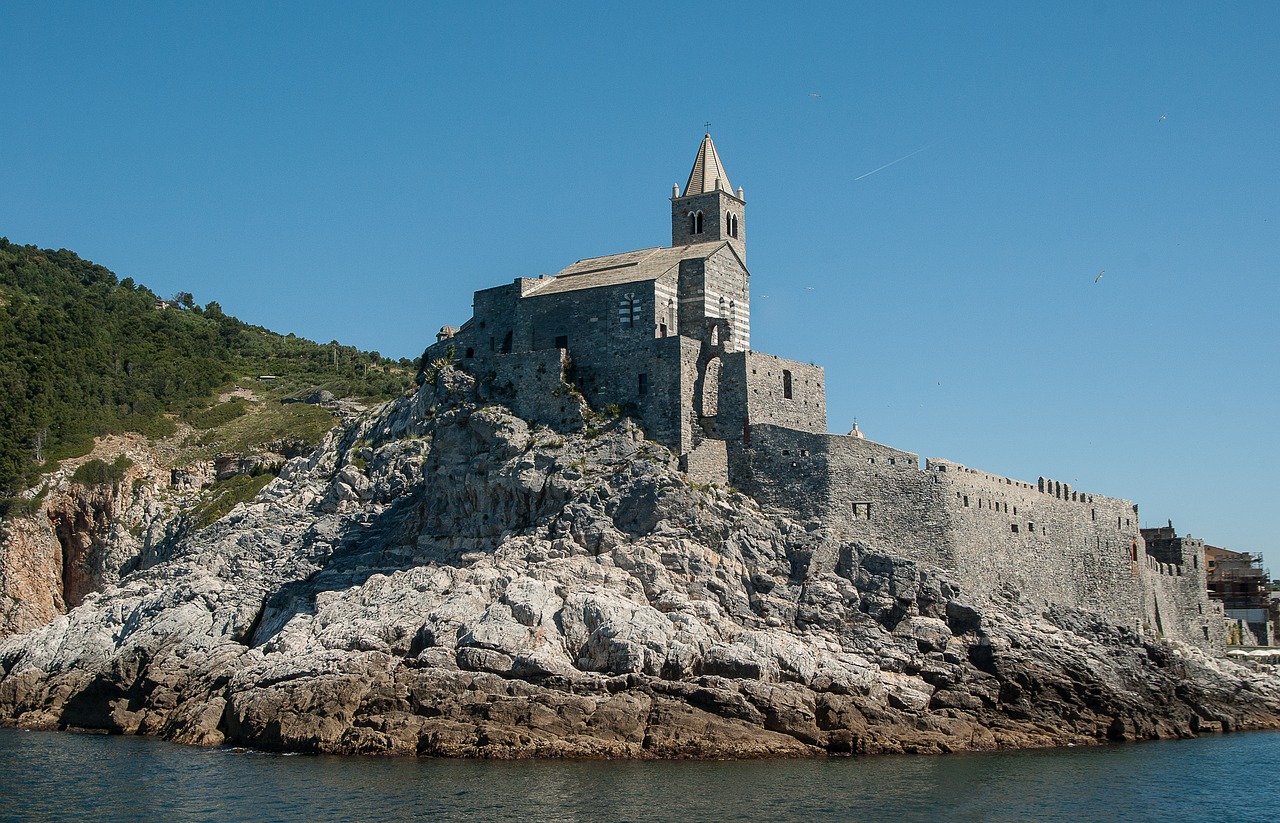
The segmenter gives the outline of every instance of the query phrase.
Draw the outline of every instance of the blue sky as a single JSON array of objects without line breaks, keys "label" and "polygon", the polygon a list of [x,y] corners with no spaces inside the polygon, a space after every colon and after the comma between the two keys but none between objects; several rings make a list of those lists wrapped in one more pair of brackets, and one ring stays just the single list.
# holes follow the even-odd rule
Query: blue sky
[{"label": "blue sky", "polygon": [[755,349],[827,366],[830,428],[846,432],[853,418],[876,441],[1030,481],[1041,475],[1139,503],[1144,526],[1164,523],[1232,549],[1263,552],[1280,575],[1275,517],[1280,286],[1280,3],[810,3],[793,12],[772,4],[296,3],[3,3],[0,60],[0,233],[16,242],[71,249],[165,295],[183,290],[270,329],[415,357],[441,325],[466,319],[474,289],[557,270],[579,258],[669,243],[669,189],[685,179],[707,120],[732,181],[746,190]]}]

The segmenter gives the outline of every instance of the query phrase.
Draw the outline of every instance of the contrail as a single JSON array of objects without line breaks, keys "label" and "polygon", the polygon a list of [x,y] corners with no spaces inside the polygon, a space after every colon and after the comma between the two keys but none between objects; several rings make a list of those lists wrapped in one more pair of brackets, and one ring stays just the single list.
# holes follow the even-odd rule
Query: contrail
[{"label": "contrail", "polygon": [[905,160],[929,148],[935,144],[930,144],[906,155],[879,167],[860,176],[855,178],[855,182],[876,173]]}]

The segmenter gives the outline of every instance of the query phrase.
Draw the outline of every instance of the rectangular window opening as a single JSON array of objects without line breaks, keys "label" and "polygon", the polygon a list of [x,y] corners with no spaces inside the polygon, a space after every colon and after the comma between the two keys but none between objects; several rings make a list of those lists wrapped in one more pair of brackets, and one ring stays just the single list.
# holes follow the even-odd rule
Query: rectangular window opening
[{"label": "rectangular window opening", "polygon": [[643,395],[647,394],[648,388],[648,377],[647,373],[640,373],[638,376],[638,394]]}]

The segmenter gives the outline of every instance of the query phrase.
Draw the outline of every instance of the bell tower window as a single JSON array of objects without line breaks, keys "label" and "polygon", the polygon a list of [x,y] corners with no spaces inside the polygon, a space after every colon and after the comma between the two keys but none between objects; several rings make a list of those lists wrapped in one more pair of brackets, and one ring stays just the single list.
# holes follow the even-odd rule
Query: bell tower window
[{"label": "bell tower window", "polygon": [[690,234],[703,234],[703,229],[704,216],[702,211],[690,212]]}]

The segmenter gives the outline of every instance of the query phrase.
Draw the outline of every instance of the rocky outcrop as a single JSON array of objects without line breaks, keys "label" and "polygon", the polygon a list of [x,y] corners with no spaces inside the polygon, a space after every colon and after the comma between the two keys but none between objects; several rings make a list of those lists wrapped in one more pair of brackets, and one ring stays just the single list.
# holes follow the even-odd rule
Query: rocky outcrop
[{"label": "rocky outcrop", "polygon": [[[5,609],[0,615],[0,637],[36,628],[83,601],[86,596],[114,583],[156,554],[161,545],[177,537],[178,500],[162,493],[172,472],[156,460],[141,435],[102,437],[89,456],[64,462],[62,467],[43,478],[40,493],[32,499],[28,510],[0,521],[0,590],[5,594]],[[128,466],[115,481],[87,485],[74,479],[75,469],[87,460],[126,457]]]},{"label": "rocky outcrop", "polygon": [[952,750],[1191,735],[1208,730],[1280,726],[1280,682],[1182,646],[1152,642],[1081,612],[1031,612],[1012,595],[998,604],[974,603],[945,573],[865,546],[833,540],[820,524],[775,517],[735,490],[690,486],[667,449],[647,441],[629,420],[614,420],[568,434],[530,424],[498,406],[485,406],[471,377],[446,369],[420,391],[335,431],[314,455],[294,459],[257,497],[209,528],[165,546],[149,563],[42,627],[0,645],[0,718],[27,727],[90,727],[203,744],[225,743],[304,751],[508,757],[528,756],[719,757]]}]

